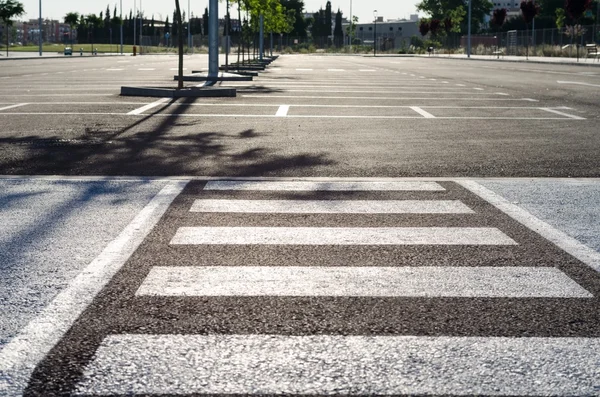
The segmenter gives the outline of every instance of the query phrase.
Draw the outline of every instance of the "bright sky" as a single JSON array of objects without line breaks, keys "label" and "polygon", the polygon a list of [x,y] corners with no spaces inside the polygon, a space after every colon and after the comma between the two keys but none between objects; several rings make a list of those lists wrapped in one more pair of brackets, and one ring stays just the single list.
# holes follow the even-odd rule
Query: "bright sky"
[{"label": "bright sky", "polygon": [[[378,9],[378,15],[387,19],[404,18],[408,19],[410,14],[415,12],[415,5],[419,0],[374,0],[370,1],[360,0],[353,0],[352,7],[352,14],[359,16],[359,22],[365,23],[373,21],[373,10]],[[119,10],[119,0],[42,0],[42,14],[44,18],[62,20],[67,12],[77,12],[81,14],[93,13],[98,14],[109,5],[112,14],[115,4]],[[161,14],[163,18],[168,15],[171,20],[175,4],[174,0],[135,0],[138,8],[141,1],[144,15],[150,17],[153,13],[158,20]],[[31,19],[39,17],[39,0],[20,0],[23,4],[27,14],[22,19]],[[339,8],[345,16],[349,16],[350,6],[350,0],[331,0],[334,14]],[[190,0],[191,12],[195,15],[202,15],[208,4],[208,0]],[[304,0],[306,11],[317,11],[320,7],[325,8],[326,0]],[[130,9],[134,9],[134,0],[123,0],[123,15],[128,14]],[[221,0],[219,6],[219,15],[224,16],[225,2]],[[187,14],[188,0],[180,0],[180,5]]]}]

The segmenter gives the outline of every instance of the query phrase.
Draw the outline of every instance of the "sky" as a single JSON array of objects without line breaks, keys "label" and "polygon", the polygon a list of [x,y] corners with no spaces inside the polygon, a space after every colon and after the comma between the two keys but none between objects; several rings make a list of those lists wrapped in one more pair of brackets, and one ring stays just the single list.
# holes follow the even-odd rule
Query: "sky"
[{"label": "sky", "polygon": [[[352,14],[358,16],[361,23],[373,21],[373,12],[376,8],[378,16],[388,19],[409,18],[410,14],[416,13],[415,5],[419,0],[352,0]],[[100,13],[109,5],[112,13],[115,6],[119,9],[120,0],[42,0],[42,14],[43,18],[62,20],[67,12],[77,12],[81,14]],[[135,0],[138,8],[141,1],[144,14],[150,18],[153,14],[157,20],[161,14],[163,18],[168,15],[171,20],[175,4],[174,0]],[[39,0],[20,0],[24,6],[26,13],[20,20],[39,18]],[[345,16],[349,16],[351,0],[331,0],[333,13],[339,8]],[[190,10],[195,15],[202,15],[208,4],[208,0],[190,0]],[[304,0],[305,6],[305,11],[313,12],[322,7],[324,9],[327,0]],[[130,9],[134,9],[134,0],[122,0],[124,16],[128,14]],[[219,15],[224,16],[225,2],[221,0],[219,4]],[[180,0],[180,5],[187,13],[188,1]]]}]

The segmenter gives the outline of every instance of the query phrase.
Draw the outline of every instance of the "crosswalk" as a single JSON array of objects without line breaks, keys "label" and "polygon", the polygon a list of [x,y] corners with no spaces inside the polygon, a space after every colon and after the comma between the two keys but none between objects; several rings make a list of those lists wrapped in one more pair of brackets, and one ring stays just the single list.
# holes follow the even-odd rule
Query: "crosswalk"
[{"label": "crosswalk", "polygon": [[529,395],[596,395],[600,393],[600,348],[597,295],[600,282],[597,273],[455,182],[390,181],[386,182],[234,181],[191,182],[133,256],[36,371],[30,387],[33,393],[61,392],[76,395],[328,394]]}]

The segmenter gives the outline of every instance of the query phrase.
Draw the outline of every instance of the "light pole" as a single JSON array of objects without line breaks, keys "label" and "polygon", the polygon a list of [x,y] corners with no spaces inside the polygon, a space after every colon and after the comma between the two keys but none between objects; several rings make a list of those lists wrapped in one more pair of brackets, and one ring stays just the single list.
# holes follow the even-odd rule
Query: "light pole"
[{"label": "light pole", "polygon": [[377,39],[376,32],[377,14],[377,10],[375,10],[373,11],[374,19],[374,25],[373,44],[373,48],[374,56],[376,56],[376,45]]},{"label": "light pole", "polygon": [[467,48],[467,55],[469,59],[471,55],[471,22],[472,4],[472,0],[468,0],[468,29]]},{"label": "light pole", "polygon": [[188,42],[188,51],[191,51],[192,46],[191,37],[191,23],[190,4],[190,0],[188,0]]},{"label": "light pole", "polygon": [[137,31],[136,26],[137,19],[136,21],[137,13],[136,4],[136,0],[134,0],[134,5],[133,26],[134,30],[133,39],[133,45],[135,48],[136,44],[136,34],[137,36],[136,29]]},{"label": "light pole", "polygon": [[120,21],[120,52],[122,56],[123,54],[123,28],[122,9],[122,0],[120,0],[120,17],[119,15]]},{"label": "light pole", "polygon": [[[39,26],[39,55],[42,56],[42,49],[43,43],[42,32],[43,28],[42,13],[42,0],[39,0],[39,22],[38,20]],[[8,28],[7,30],[7,36],[8,34]]]}]

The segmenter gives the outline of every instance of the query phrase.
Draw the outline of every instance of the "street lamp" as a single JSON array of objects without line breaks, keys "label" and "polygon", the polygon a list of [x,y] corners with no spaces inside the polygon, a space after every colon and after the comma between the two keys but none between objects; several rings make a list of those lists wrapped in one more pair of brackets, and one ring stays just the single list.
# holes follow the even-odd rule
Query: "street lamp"
[{"label": "street lamp", "polygon": [[374,27],[373,42],[373,46],[374,56],[376,56],[376,43],[377,39],[376,34],[377,13],[377,9],[373,11],[374,19]]}]

